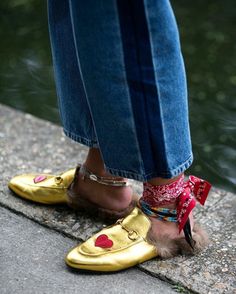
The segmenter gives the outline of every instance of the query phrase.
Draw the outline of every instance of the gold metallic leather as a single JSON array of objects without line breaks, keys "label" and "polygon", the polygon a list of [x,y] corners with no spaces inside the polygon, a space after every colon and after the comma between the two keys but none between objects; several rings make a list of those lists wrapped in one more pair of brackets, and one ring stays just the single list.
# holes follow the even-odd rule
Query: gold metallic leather
[{"label": "gold metallic leather", "polygon": [[39,176],[46,176],[46,179],[38,183],[34,183],[34,178],[40,174],[30,174],[25,174],[13,177],[9,182],[8,185],[9,188],[18,195],[25,199],[33,201],[39,203],[48,204],[52,204],[67,203],[67,188],[73,180],[75,169],[71,169],[59,175],[45,174],[41,174]]},{"label": "gold metallic leather", "polygon": [[[118,220],[115,225],[113,225],[102,230],[80,245],[71,250],[66,257],[65,260],[68,265],[74,268],[96,271],[118,271],[138,264],[155,257],[158,255],[156,248],[147,242],[146,239],[147,234],[151,226],[151,222],[141,210],[136,207],[127,217],[122,220]],[[95,247],[95,240],[102,234],[107,235],[113,242],[113,246],[110,248]]]}]

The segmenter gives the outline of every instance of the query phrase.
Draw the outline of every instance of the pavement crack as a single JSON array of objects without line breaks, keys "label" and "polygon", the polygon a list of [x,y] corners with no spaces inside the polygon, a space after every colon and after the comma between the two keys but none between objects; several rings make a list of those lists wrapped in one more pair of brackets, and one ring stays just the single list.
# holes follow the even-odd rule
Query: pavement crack
[{"label": "pavement crack", "polygon": [[68,233],[62,231],[51,225],[48,225],[46,222],[44,223],[41,222],[35,218],[31,217],[20,211],[6,205],[2,203],[0,203],[0,206],[8,210],[17,215],[21,216],[34,222],[48,229],[56,232],[63,236],[79,242],[83,242],[85,241],[81,238],[75,237]]},{"label": "pavement crack", "polygon": [[141,268],[139,264],[137,267],[137,268],[144,273],[148,275],[158,279],[165,282],[174,290],[178,293],[193,294],[199,294],[201,293],[192,290],[187,287],[183,284],[179,282],[177,282],[171,279],[166,277],[166,276],[159,273],[155,273],[143,268],[142,266]]}]

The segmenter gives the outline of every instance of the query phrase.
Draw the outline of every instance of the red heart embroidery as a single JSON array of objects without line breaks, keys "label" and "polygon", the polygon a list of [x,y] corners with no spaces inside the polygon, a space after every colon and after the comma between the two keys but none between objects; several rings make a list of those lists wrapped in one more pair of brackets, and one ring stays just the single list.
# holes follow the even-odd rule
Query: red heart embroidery
[{"label": "red heart embroidery", "polygon": [[36,176],[33,180],[35,184],[40,182],[44,181],[47,177],[43,175],[40,175]]},{"label": "red heart embroidery", "polygon": [[109,248],[113,246],[113,241],[110,239],[109,239],[107,235],[103,234],[101,235],[99,235],[96,240],[95,242],[95,246],[98,247],[105,248]]}]

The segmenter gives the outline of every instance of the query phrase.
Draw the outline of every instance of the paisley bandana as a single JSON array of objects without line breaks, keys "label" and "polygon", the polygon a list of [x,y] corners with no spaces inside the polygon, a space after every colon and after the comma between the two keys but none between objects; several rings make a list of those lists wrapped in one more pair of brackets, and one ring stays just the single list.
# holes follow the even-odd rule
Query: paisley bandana
[{"label": "paisley bandana", "polygon": [[184,183],[184,175],[183,175],[175,181],[169,184],[163,185],[153,185],[146,182],[142,185],[144,186],[143,195],[140,200],[141,200],[140,204],[145,203],[155,211],[155,208],[168,204],[173,203],[177,201],[177,205],[176,209],[177,215],[177,220],[179,228],[179,233],[183,230],[188,220],[190,212],[196,205],[196,200],[202,205],[204,205],[210,189],[212,185],[208,182],[195,176],[190,175],[188,180]]},{"label": "paisley bandana", "polygon": [[184,175],[180,175],[182,176],[175,181],[169,184],[163,185],[153,185],[147,182],[143,183],[143,194],[142,199],[146,202],[151,206],[153,207],[157,207],[172,203],[174,203],[180,194],[184,189]]}]

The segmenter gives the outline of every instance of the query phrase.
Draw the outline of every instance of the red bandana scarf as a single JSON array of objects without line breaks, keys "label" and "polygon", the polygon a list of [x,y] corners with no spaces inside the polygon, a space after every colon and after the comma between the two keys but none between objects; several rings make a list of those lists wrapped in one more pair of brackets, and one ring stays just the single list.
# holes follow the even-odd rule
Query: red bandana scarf
[{"label": "red bandana scarf", "polygon": [[167,204],[174,203],[177,199],[177,217],[179,228],[179,233],[184,228],[188,220],[190,212],[196,205],[196,200],[202,205],[204,205],[210,189],[212,185],[208,182],[195,176],[190,175],[188,181],[184,182],[184,175],[183,175],[175,181],[169,184],[165,185],[153,185],[147,182],[143,184],[144,188],[143,195],[141,199],[153,207],[158,207]]}]

